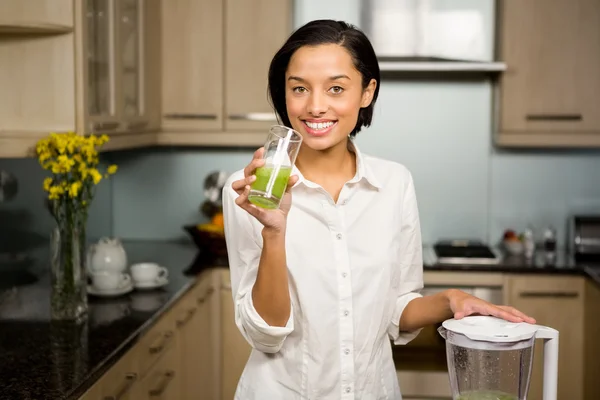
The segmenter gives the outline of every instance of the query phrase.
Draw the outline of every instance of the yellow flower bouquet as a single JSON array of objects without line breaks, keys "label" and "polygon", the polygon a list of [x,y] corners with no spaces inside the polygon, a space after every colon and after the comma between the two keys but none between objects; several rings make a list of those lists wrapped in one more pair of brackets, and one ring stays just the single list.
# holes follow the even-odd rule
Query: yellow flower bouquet
[{"label": "yellow flower bouquet", "polygon": [[87,313],[87,301],[85,264],[86,260],[86,226],[89,208],[94,196],[95,188],[103,179],[115,173],[118,167],[110,164],[102,174],[100,169],[99,150],[109,139],[106,135],[98,136],[83,136],[71,132],[62,134],[53,133],[37,142],[36,152],[40,165],[52,175],[43,180],[43,187],[47,194],[47,204],[58,225],[51,234],[51,257],[52,279],[51,311],[53,319],[79,320]]}]

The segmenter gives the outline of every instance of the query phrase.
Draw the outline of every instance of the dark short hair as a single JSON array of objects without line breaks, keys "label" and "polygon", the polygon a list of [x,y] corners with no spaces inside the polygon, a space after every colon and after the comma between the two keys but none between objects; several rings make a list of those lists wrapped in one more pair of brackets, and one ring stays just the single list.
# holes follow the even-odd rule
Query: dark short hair
[{"label": "dark short hair", "polygon": [[355,67],[362,75],[362,86],[364,90],[372,79],[376,79],[377,85],[370,105],[360,109],[357,122],[350,136],[354,137],[362,128],[370,126],[372,120],[374,106],[379,93],[380,73],[377,57],[371,43],[364,33],[354,26],[343,21],[327,20],[314,20],[297,29],[274,56],[270,65],[268,77],[268,93],[274,108],[285,126],[292,127],[287,112],[285,94],[285,75],[292,56],[300,48],[304,46],[315,46],[323,44],[337,44],[345,48],[351,56]]}]

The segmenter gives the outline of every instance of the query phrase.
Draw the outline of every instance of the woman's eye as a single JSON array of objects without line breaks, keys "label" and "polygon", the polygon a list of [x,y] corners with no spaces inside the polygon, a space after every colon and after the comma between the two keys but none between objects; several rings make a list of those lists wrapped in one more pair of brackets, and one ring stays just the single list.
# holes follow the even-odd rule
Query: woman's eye
[{"label": "woman's eye", "polygon": [[306,92],[306,88],[302,87],[294,87],[293,90],[293,92],[298,93],[304,93]]},{"label": "woman's eye", "polygon": [[330,89],[330,91],[334,94],[338,94],[342,93],[344,89],[343,88],[338,86],[335,86]]}]

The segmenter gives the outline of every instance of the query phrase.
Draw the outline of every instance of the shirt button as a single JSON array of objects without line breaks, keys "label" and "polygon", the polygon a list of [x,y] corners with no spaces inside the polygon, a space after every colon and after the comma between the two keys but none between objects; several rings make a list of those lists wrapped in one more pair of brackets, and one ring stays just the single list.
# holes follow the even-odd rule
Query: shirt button
[{"label": "shirt button", "polygon": [[349,355],[350,351],[349,349],[345,349],[344,352],[344,354]]},{"label": "shirt button", "polygon": [[342,234],[340,233],[339,232],[336,236],[337,239],[340,240],[342,239]]},{"label": "shirt button", "polygon": [[349,311],[347,310],[344,311],[344,316],[348,316],[349,315]]},{"label": "shirt button", "polygon": [[347,273],[345,272],[343,272],[342,275],[343,278],[347,277]]},{"label": "shirt button", "polygon": [[349,387],[348,387],[345,389],[346,393],[350,393],[351,392],[351,388]]},{"label": "shirt button", "polygon": [[343,205],[346,205],[347,203],[347,199],[344,199],[342,202]]}]

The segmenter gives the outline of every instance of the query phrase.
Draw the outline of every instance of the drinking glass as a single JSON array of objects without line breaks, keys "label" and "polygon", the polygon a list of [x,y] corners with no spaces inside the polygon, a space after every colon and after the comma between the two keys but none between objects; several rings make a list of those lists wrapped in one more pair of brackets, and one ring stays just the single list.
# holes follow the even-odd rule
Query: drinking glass
[{"label": "drinking glass", "polygon": [[265,161],[265,165],[255,170],[256,179],[252,184],[248,199],[254,205],[267,209],[278,209],[287,186],[296,158],[302,142],[302,136],[296,131],[290,128],[278,125],[275,125],[270,128],[269,134],[265,143],[263,158]]}]

